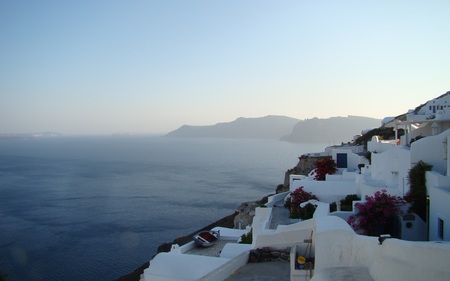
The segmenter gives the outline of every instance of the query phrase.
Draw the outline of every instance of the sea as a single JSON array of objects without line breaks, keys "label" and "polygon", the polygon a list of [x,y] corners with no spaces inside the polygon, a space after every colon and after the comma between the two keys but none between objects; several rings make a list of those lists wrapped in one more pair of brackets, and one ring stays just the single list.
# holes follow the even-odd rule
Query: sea
[{"label": "sea", "polygon": [[242,202],[259,200],[264,196],[274,193],[277,185],[283,183],[285,171],[297,165],[299,156],[306,153],[323,151],[327,144],[314,143],[300,144],[264,139],[219,139],[177,138],[149,135],[145,136],[68,136],[0,139],[0,270],[8,275],[7,281],[24,280],[85,280],[89,281],[114,280],[134,270],[153,257],[159,245],[195,231],[223,217],[233,213]]}]

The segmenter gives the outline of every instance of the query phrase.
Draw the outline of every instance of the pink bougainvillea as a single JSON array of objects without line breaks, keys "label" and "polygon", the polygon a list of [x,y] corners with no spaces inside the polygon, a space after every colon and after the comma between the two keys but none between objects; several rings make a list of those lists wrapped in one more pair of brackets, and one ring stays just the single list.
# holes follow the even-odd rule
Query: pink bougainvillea
[{"label": "pink bougainvillea", "polygon": [[305,191],[303,186],[301,186],[294,191],[290,193],[289,199],[286,203],[286,207],[290,209],[291,218],[295,218],[299,216],[300,208],[300,204],[302,203],[313,199],[318,200],[316,196],[309,192]]},{"label": "pink bougainvillea", "polygon": [[355,203],[356,214],[349,217],[348,222],[351,227],[356,231],[359,231],[363,234],[373,236],[381,234],[380,231],[386,231],[386,229],[379,229],[385,227],[394,216],[402,213],[401,207],[406,203],[403,198],[396,196],[389,195],[385,189],[375,192],[374,196],[366,196],[366,202],[362,203]]}]

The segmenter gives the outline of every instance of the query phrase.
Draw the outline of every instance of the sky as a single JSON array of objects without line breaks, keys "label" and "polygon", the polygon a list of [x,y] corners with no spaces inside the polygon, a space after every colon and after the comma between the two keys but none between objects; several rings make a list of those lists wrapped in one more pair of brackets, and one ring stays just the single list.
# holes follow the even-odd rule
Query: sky
[{"label": "sky", "polygon": [[281,115],[302,119],[355,115],[377,118],[400,115],[450,90],[450,1],[400,0],[396,1],[304,0],[291,1],[239,0],[208,1],[188,0],[87,0],[68,1],[48,0],[0,0],[0,134],[51,131],[66,134],[101,134],[124,133],[140,134],[167,133],[183,125],[208,125],[232,121],[239,117],[251,118],[272,115]]}]

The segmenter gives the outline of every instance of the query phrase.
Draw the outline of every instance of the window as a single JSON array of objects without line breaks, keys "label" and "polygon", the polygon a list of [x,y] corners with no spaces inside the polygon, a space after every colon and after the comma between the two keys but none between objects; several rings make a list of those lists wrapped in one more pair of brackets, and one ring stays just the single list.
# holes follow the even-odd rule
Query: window
[{"label": "window", "polygon": [[438,238],[442,240],[444,239],[444,220],[440,218],[438,218]]}]

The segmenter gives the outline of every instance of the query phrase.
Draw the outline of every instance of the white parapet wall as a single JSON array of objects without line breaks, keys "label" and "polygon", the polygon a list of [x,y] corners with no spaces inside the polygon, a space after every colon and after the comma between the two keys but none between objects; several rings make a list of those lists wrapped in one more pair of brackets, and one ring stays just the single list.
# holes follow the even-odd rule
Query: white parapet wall
[{"label": "white parapet wall", "polygon": [[202,281],[219,281],[224,280],[230,276],[230,275],[243,266],[247,263],[249,256],[249,251],[246,251],[235,257],[209,273],[197,280]]},{"label": "white parapet wall", "polygon": [[259,208],[255,208],[255,215],[252,222],[253,237],[257,236],[260,233],[269,229],[270,223],[272,216],[272,208],[267,207],[263,208],[264,207],[257,207]]},{"label": "white parapet wall", "polygon": [[[450,268],[447,263],[450,259],[450,244],[440,244],[433,242],[413,242],[395,239],[388,239],[381,245],[376,245],[381,249],[374,259],[372,264],[369,265],[369,272],[375,280],[396,280],[400,281],[421,280],[434,280],[438,281],[443,280],[450,280]],[[364,251],[362,254],[366,254]]]},{"label": "white parapet wall", "polygon": [[163,281],[194,280],[198,280],[204,277],[209,273],[225,265],[231,259],[223,258],[215,258],[203,256],[182,254],[166,253],[159,253],[151,262],[151,266],[144,271],[144,281]]},{"label": "white parapet wall", "polygon": [[358,194],[358,186],[356,183],[354,177],[350,180],[342,180],[336,181],[332,180],[328,181],[320,181],[312,180],[308,178],[299,179],[297,180],[291,180],[291,184],[290,189],[291,192],[302,186],[306,192],[310,192],[318,197],[321,202],[330,203],[343,199],[350,194]]},{"label": "white parapet wall", "polygon": [[376,237],[356,235],[347,223],[337,217],[330,216],[318,218],[316,222],[315,245],[315,272],[337,268],[367,268],[371,276],[375,281],[390,280],[402,281],[421,280],[450,280],[450,268],[447,264],[450,259],[450,243],[422,242],[414,242],[395,239],[386,239],[381,245]]},{"label": "white parapet wall", "polygon": [[285,226],[280,226],[275,230],[260,231],[257,235],[253,234],[253,247],[256,248],[269,247],[282,249],[304,241],[306,239],[310,239],[313,232],[315,228],[315,219],[311,219]]},{"label": "white parapet wall", "polygon": [[280,202],[284,202],[284,200],[286,197],[291,192],[285,192],[277,194],[268,197],[268,202],[264,205],[268,207],[272,207],[276,204],[279,204]]}]

